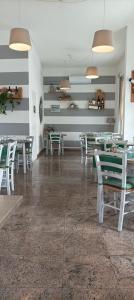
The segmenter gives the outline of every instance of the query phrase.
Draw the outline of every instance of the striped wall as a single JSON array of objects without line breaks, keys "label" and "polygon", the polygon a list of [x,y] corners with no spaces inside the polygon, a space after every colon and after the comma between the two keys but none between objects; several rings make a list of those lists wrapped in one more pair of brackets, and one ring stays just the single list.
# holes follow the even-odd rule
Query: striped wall
[{"label": "striped wall", "polygon": [[23,90],[23,98],[20,104],[15,105],[14,111],[12,113],[10,103],[7,107],[7,114],[5,115],[0,114],[0,135],[29,135],[29,83],[28,60],[28,54],[24,52],[20,52],[11,50],[7,45],[0,45],[0,88],[5,87],[9,87],[13,88],[16,86],[21,86]]},{"label": "striped wall", "polygon": [[[65,141],[65,147],[79,147],[79,136],[81,132],[94,131],[113,131],[114,127],[114,124],[108,124],[106,119],[110,117],[113,118],[115,114],[115,104],[116,82],[116,78],[113,74],[108,76],[101,76],[97,79],[83,84],[71,83],[71,90],[70,92],[73,102],[78,105],[79,109],[70,111],[68,108],[70,101],[61,101],[57,100],[60,93],[49,93],[49,88],[50,84],[57,86],[62,78],[66,78],[64,77],[52,76],[44,77],[44,117],[45,127],[50,126],[54,127],[55,131],[63,132],[66,134]],[[94,98],[96,89],[101,89],[106,93],[105,109],[100,111],[96,110],[88,110],[88,100]],[[60,112],[56,113],[51,112],[51,105],[56,105],[60,103]]]}]

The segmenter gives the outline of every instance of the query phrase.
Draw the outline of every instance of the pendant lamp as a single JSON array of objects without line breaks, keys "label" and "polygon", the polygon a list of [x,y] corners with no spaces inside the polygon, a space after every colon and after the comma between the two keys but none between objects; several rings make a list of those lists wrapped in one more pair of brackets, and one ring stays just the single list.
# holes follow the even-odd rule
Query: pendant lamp
[{"label": "pendant lamp", "polygon": [[61,83],[59,84],[60,90],[64,90],[62,91],[66,90],[69,90],[71,87],[69,80],[66,79],[59,82]]},{"label": "pendant lamp", "polygon": [[112,52],[114,50],[112,36],[112,31],[107,29],[104,29],[105,25],[105,21],[106,17],[105,18],[106,12],[106,0],[104,0],[104,6],[103,23],[103,29],[99,30],[95,32],[92,47],[92,51],[99,53],[105,53]]},{"label": "pendant lamp", "polygon": [[103,30],[99,30],[95,32],[92,46],[92,51],[100,53],[105,53],[112,52],[114,50],[112,38],[112,31],[110,30],[101,29]]},{"label": "pendant lamp", "polygon": [[85,78],[94,79],[95,79],[99,77],[98,72],[98,71],[97,67],[91,66],[92,67],[87,67],[85,76],[87,77]]},{"label": "pendant lamp", "polygon": [[29,51],[31,49],[31,45],[30,36],[28,30],[24,28],[13,28],[10,33],[9,48],[10,48],[17,51]]}]

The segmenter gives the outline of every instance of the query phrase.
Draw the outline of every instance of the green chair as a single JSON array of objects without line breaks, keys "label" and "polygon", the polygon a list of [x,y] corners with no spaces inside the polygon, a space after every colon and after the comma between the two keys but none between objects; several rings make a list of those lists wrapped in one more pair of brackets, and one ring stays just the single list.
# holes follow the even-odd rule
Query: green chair
[{"label": "green chair", "polygon": [[[104,212],[104,208],[106,207],[110,208],[115,209],[119,212],[118,227],[118,231],[122,231],[123,223],[124,216],[129,213],[134,211],[129,208],[129,211],[126,211],[126,205],[130,202],[132,202],[132,200],[126,197],[129,193],[133,193],[134,191],[134,177],[131,177],[127,176],[127,152],[125,151],[122,153],[117,153],[101,151],[95,150],[94,154],[96,163],[98,179],[97,205],[97,207],[99,215],[99,223],[103,223]],[[104,195],[104,190],[116,193],[120,193],[121,197],[120,198],[120,202],[119,207],[116,205],[115,207],[115,200],[113,196],[113,200],[108,203],[105,202]]]},{"label": "green chair", "polygon": [[9,143],[3,147],[1,156],[0,167],[0,172],[2,172],[2,180],[0,183],[0,188],[3,187],[5,187],[7,190],[7,194],[10,195],[12,190],[13,192],[14,190],[14,167],[15,155],[17,142],[16,141],[12,143]]},{"label": "green chair", "polygon": [[[27,138],[26,136],[25,145],[25,149],[26,165],[27,169],[30,169],[32,166],[32,155],[33,145],[34,137],[32,136],[28,136]],[[20,147],[20,144],[17,148],[16,155],[16,162],[17,174],[19,170],[19,166],[24,164],[23,159],[23,146],[21,145]]]},{"label": "green chair", "polygon": [[62,154],[61,153],[61,151],[63,155],[64,154],[63,151],[64,148],[63,143],[63,139],[61,135],[61,133],[57,132],[50,132],[50,152],[52,156],[55,148],[56,149],[58,150],[58,155]]}]

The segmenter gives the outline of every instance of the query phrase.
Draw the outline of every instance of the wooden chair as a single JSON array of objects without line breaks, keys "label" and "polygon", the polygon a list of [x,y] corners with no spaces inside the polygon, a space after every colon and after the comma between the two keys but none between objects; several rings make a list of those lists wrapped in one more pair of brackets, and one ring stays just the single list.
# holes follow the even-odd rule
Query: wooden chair
[{"label": "wooden chair", "polygon": [[2,173],[2,181],[0,185],[0,189],[2,187],[6,187],[7,190],[7,194],[10,195],[12,190],[13,192],[14,190],[14,169],[15,155],[17,142],[16,141],[12,143],[8,143],[7,147],[7,151],[5,148],[6,155],[6,157],[4,153],[5,159],[1,155],[0,169]]},{"label": "wooden chair", "polygon": [[[127,199],[127,195],[134,192],[134,177],[128,177],[127,174],[127,152],[121,153],[117,153],[101,151],[95,150],[94,154],[95,156],[97,170],[98,180],[97,204],[97,206],[99,214],[99,223],[103,223],[104,212],[104,208],[106,207],[110,208],[115,209],[120,212],[119,213],[118,226],[118,231],[122,231],[123,224],[123,220],[125,215],[131,212],[134,212],[134,210],[131,210],[131,206],[129,206],[129,211],[125,211],[126,205],[130,202],[134,202],[134,200],[130,199]],[[108,191],[116,193],[120,193],[121,197],[120,198],[120,202],[119,207],[116,205],[115,207],[115,201],[114,197],[113,200],[108,203],[105,203],[104,198],[104,191]]]},{"label": "wooden chair", "polygon": [[[32,136],[28,136],[24,139],[26,140],[25,143],[25,151],[26,161],[26,165],[27,169],[31,169],[32,165],[32,155],[33,145],[34,137]],[[17,146],[16,157],[16,164],[17,174],[19,170],[19,166],[23,165],[23,153],[22,144],[21,144]]]},{"label": "wooden chair", "polygon": [[58,153],[59,157],[62,151],[62,155],[63,153],[63,149],[61,152],[62,146],[63,148],[63,143],[61,135],[61,133],[57,132],[50,132],[50,151],[51,155],[53,155],[54,149],[58,149]]}]

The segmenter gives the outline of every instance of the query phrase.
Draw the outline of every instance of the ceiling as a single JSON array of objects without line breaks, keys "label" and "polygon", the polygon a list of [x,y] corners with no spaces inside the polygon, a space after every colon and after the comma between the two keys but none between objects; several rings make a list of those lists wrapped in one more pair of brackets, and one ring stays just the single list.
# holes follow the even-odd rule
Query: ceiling
[{"label": "ceiling", "polygon": [[1,13],[0,22],[0,26],[1,30],[10,30],[11,27],[18,26],[22,26],[27,27],[30,31],[32,39],[36,45],[40,54],[41,59],[44,64],[51,67],[74,66],[82,66],[84,67],[91,64],[95,64],[99,66],[111,65],[115,64],[124,55],[125,41],[125,27],[129,20],[133,18],[134,6],[134,0],[105,0],[106,5],[105,22],[104,28],[108,29],[112,29],[114,33],[114,39],[115,51],[110,54],[97,54],[91,55],[91,48],[93,37],[95,31],[102,28],[104,11],[104,0],[87,0],[83,1],[79,0],[63,0],[55,2],[55,0],[16,0],[0,0]]}]

